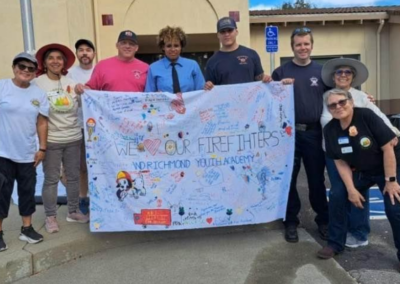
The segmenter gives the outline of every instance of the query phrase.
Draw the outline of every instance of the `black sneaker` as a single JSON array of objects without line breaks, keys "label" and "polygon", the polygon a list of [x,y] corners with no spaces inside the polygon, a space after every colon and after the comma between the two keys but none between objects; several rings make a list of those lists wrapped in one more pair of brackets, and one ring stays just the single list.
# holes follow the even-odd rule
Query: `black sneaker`
[{"label": "black sneaker", "polygon": [[8,248],[6,244],[3,239],[3,231],[0,231],[0,252],[3,251],[7,250]]},{"label": "black sneaker", "polygon": [[19,237],[19,238],[21,241],[25,241],[29,243],[34,244],[43,241],[43,236],[35,231],[31,224],[29,227],[21,227],[21,233]]}]

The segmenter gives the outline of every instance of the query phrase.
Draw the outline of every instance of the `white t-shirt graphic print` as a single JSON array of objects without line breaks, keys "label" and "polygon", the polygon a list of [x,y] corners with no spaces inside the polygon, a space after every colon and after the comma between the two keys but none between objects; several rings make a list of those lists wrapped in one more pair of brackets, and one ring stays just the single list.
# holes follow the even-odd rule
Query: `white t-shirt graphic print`
[{"label": "white t-shirt graphic print", "polygon": [[35,84],[40,88],[45,91],[50,105],[48,136],[48,142],[55,143],[68,143],[76,141],[82,138],[81,128],[78,122],[78,114],[79,96],[74,93],[74,89],[75,83],[70,79],[64,76],[61,76],[60,80],[52,80],[45,74],[35,79]]}]

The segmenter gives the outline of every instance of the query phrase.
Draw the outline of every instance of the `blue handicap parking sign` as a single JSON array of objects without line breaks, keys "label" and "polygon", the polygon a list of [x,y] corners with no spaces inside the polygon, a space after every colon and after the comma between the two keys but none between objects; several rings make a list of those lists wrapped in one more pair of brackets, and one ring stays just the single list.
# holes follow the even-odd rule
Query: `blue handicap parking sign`
[{"label": "blue handicap parking sign", "polygon": [[[370,215],[370,219],[372,220],[376,220],[387,219],[385,212],[384,201],[382,194],[378,187],[371,187],[369,190]],[[327,189],[327,195],[329,199],[329,189]]]},{"label": "blue handicap parking sign", "polygon": [[277,52],[278,50],[278,27],[276,26],[269,26],[265,28],[265,33],[266,47],[266,51],[269,52]]}]

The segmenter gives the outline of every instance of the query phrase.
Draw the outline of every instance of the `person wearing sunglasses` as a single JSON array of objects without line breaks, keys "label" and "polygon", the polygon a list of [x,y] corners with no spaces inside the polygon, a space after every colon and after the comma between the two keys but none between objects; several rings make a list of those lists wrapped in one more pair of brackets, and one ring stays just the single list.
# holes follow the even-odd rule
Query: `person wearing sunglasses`
[{"label": "person wearing sunglasses", "polygon": [[[12,193],[15,181],[17,182],[19,212],[23,222],[19,239],[31,243],[37,243],[43,241],[43,236],[35,231],[32,225],[32,216],[35,211],[36,168],[45,157],[47,146],[47,133],[49,109],[49,104],[45,93],[31,82],[35,77],[38,64],[34,56],[23,52],[14,57],[12,64],[14,78],[0,80],[0,129],[4,132],[0,136],[0,252],[6,250],[7,246],[3,238],[3,220],[8,217]],[[39,149],[37,145],[37,137],[39,141]]]},{"label": "person wearing sunglasses", "polygon": [[[362,192],[364,200],[363,208],[357,208],[348,201],[348,193],[336,167],[334,160],[326,155],[326,166],[331,185],[329,193],[329,208],[330,220],[328,228],[329,231],[328,248],[318,254],[323,255],[332,255],[336,251],[342,251],[345,247],[355,248],[368,245],[368,235],[370,231],[369,220],[369,194],[368,189]],[[377,106],[371,102],[366,93],[355,88],[362,85],[368,78],[368,69],[363,63],[355,59],[341,58],[338,58],[327,61],[323,66],[321,75],[324,82],[328,87],[344,90],[349,92],[352,96],[352,101],[355,107],[371,109],[397,136],[399,132],[391,123],[384,113],[383,114]],[[323,112],[321,118],[321,124],[323,128],[332,119],[331,111],[335,111],[338,108],[342,108],[346,106],[348,102],[348,98],[344,98],[328,106],[323,103]],[[342,215],[336,213],[346,210],[348,214]],[[324,99],[329,95],[330,91],[324,93]],[[392,143],[397,143],[396,137]],[[329,249],[334,247],[334,251]]]},{"label": "person wearing sunglasses", "polygon": [[325,164],[325,156],[322,147],[322,129],[320,122],[322,111],[323,99],[323,95],[327,88],[321,79],[321,74],[322,66],[317,63],[310,58],[313,48],[314,40],[313,35],[310,29],[306,27],[294,29],[291,36],[291,46],[294,56],[292,60],[275,69],[272,75],[273,81],[287,81],[291,80],[294,85],[295,127],[295,151],[294,164],[291,181],[285,221],[284,220],[286,241],[294,243],[299,241],[297,227],[300,222],[298,216],[301,208],[301,204],[296,184],[302,161],[306,172],[309,189],[309,198],[311,206],[316,214],[315,221],[318,227],[318,232],[321,239],[326,240],[328,236],[328,227],[329,217],[324,174]]},{"label": "person wearing sunglasses", "polygon": [[[383,195],[386,214],[391,226],[398,259],[400,262],[400,186],[397,179],[400,175],[400,145],[394,146],[393,140],[396,136],[392,129],[373,111],[368,108],[360,108],[356,107],[351,93],[347,90],[335,88],[329,91],[325,97],[325,103],[333,118],[324,128],[324,134],[327,156],[333,160],[347,191],[347,198],[356,208],[363,208],[366,200],[365,193],[371,186],[377,184]],[[346,234],[342,234],[340,243],[330,241],[333,236],[330,235],[327,245],[316,254],[323,259],[328,259],[343,251]],[[347,207],[348,203],[344,197],[342,206],[337,206],[330,217],[333,222],[340,219],[343,223],[347,217]]]},{"label": "person wearing sunglasses", "polygon": [[168,26],[160,30],[157,40],[159,47],[164,55],[164,57],[150,65],[147,77],[145,92],[161,92],[180,93],[193,91],[203,89],[205,82],[204,77],[198,64],[196,61],[182,57],[181,53],[187,42],[187,38],[185,32],[179,27],[172,27]]},{"label": "person wearing sunglasses", "polygon": [[229,17],[223,17],[217,21],[217,36],[221,45],[221,49],[215,53],[207,62],[205,75],[206,79],[205,90],[211,90],[216,85],[221,85],[247,83],[251,82],[260,81],[267,83],[272,80],[270,76],[264,74],[260,58],[256,51],[238,44],[237,41],[238,32],[235,20]]},{"label": "person wearing sunglasses", "polygon": [[82,134],[81,127],[78,121],[78,107],[80,103],[80,97],[74,92],[75,82],[66,76],[68,70],[73,64],[75,60],[74,53],[66,46],[54,43],[41,47],[36,54],[38,65],[38,73],[39,77],[35,80],[36,85],[45,91],[50,105],[49,120],[49,125],[46,157],[43,162],[44,182],[42,192],[42,198],[46,216],[45,223],[45,228],[48,233],[55,233],[59,231],[58,223],[56,218],[57,214],[57,192],[60,175],[61,164],[63,165],[66,176],[66,186],[68,206],[67,221],[69,222],[88,223],[89,217],[81,213],[78,207],[79,202],[80,157]]}]

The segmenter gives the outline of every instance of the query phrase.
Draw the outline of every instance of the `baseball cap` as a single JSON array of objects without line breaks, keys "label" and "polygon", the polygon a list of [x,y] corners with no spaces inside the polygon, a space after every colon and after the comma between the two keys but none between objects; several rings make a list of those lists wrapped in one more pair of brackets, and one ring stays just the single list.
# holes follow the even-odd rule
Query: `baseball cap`
[{"label": "baseball cap", "polygon": [[22,52],[20,53],[14,57],[13,61],[13,65],[15,65],[17,61],[21,60],[19,59],[24,59],[29,61],[33,63],[36,67],[38,67],[38,63],[35,57],[32,55],[26,52]]},{"label": "baseball cap", "polygon": [[92,51],[95,51],[95,47],[93,43],[90,40],[86,39],[80,39],[75,43],[75,47],[76,51],[82,44],[83,46],[83,44],[88,46],[94,50]]},{"label": "baseball cap", "polygon": [[219,32],[224,29],[237,29],[237,28],[235,20],[229,17],[224,17],[220,19],[219,20],[217,23],[217,31]]},{"label": "baseball cap", "polygon": [[137,44],[138,42],[137,37],[135,33],[129,30],[125,30],[120,33],[118,38],[118,42],[125,40],[130,40],[136,43]]}]

